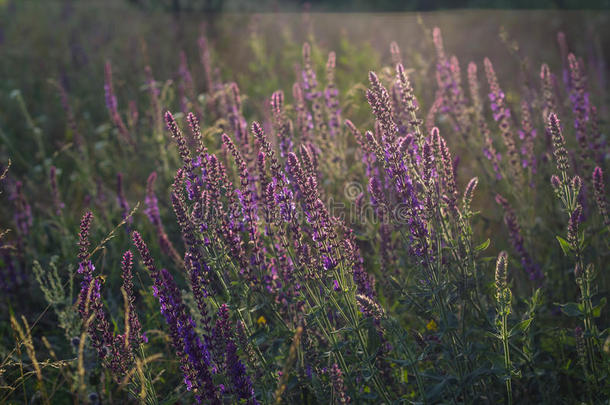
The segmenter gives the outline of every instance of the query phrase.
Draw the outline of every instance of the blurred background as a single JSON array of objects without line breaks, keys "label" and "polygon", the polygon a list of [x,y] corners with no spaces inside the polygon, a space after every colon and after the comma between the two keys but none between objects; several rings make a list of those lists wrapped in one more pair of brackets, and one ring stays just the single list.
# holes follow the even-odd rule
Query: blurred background
[{"label": "blurred background", "polygon": [[610,7],[610,3],[606,0],[454,0],[378,0],[374,1],[366,0],[312,0],[308,1],[296,0],[263,0],[257,1],[237,0],[128,0],[133,4],[143,7],[156,7],[174,10],[224,11],[237,12],[248,10],[253,11],[298,11],[304,8],[314,11],[371,12],[429,11],[441,9],[486,8],[512,8],[535,9],[564,8],[582,9],[587,8],[601,9]]},{"label": "blurred background", "polygon": [[[0,0],[0,116],[4,125],[15,112],[16,104],[6,99],[18,88],[27,100],[37,100],[32,114],[42,119],[43,130],[64,132],[63,122],[56,120],[63,128],[53,128],[54,116],[63,116],[55,83],[60,82],[77,102],[78,113],[95,121],[106,117],[103,93],[103,66],[106,59],[112,63],[119,99],[133,99],[145,94],[143,69],[150,64],[156,77],[171,80],[179,78],[179,53],[183,50],[197,88],[204,82],[197,40],[202,34],[211,40],[212,55],[224,81],[236,81],[253,100],[261,100],[279,88],[288,89],[294,81],[294,63],[300,59],[300,48],[304,41],[316,42],[320,49],[317,56],[322,67],[328,51],[337,50],[339,84],[366,82],[365,72],[377,68],[390,60],[389,43],[395,40],[406,55],[416,55],[405,64],[414,70],[416,87],[418,75],[428,78],[434,69],[434,53],[431,31],[434,26],[442,27],[446,48],[457,55],[464,64],[471,60],[480,63],[486,55],[493,61],[504,61],[496,66],[501,79],[520,71],[519,65],[525,61],[535,72],[541,62],[547,62],[553,70],[561,65],[556,38],[558,31],[565,32],[571,50],[582,57],[593,70],[601,87],[607,86],[606,73],[610,53],[609,0],[532,0],[526,1],[434,0],[377,1],[317,0],[312,1],[178,0],[45,0]],[[418,89],[431,98],[434,91]],[[266,80],[243,80],[247,76]]]},{"label": "blurred background", "polygon": [[[435,89],[435,55],[431,31],[436,25],[442,29],[446,50],[458,56],[464,69],[471,60],[482,66],[483,58],[490,57],[511,103],[522,89],[514,83],[539,83],[540,63],[548,63],[553,72],[562,72],[563,62],[557,39],[558,32],[564,32],[570,50],[581,57],[588,68],[593,99],[599,100],[600,117],[608,117],[608,68],[610,61],[610,14],[607,1],[536,0],[511,2],[501,0],[488,2],[474,0],[454,1],[338,1],[150,0],[45,0],[0,0],[0,161],[5,162],[11,156],[14,176],[37,173],[43,181],[45,168],[70,146],[74,135],[65,112],[66,94],[79,131],[96,151],[96,175],[103,179],[113,179],[117,171],[128,173],[125,183],[136,182],[127,192],[140,196],[150,168],[117,159],[107,146],[116,144],[105,103],[104,88],[104,63],[110,61],[119,109],[126,112],[133,105],[146,120],[149,91],[145,70],[149,65],[168,108],[175,111],[185,66],[191,72],[194,89],[205,89],[205,75],[197,39],[206,36],[215,73],[222,82],[237,82],[244,97],[244,114],[249,119],[268,117],[267,102],[273,91],[280,89],[289,92],[300,68],[302,43],[308,41],[314,45],[312,57],[318,73],[322,74],[329,50],[337,53],[337,80],[345,116],[360,125],[370,118],[370,110],[365,101],[366,72],[388,66],[391,61],[389,44],[395,40],[401,49],[418,98],[424,107],[433,104]],[[34,129],[44,135],[44,142],[53,154],[44,163],[35,158],[31,134]],[[36,202],[42,206],[51,204],[44,196]]]}]

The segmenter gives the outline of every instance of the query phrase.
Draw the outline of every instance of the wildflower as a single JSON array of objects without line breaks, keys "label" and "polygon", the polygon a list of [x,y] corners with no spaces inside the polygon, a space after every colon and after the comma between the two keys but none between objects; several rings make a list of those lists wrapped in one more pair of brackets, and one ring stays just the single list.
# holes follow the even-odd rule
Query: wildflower
[{"label": "wildflower", "polygon": [[359,305],[360,310],[364,316],[372,318],[376,321],[380,321],[382,319],[386,317],[385,311],[383,309],[377,302],[370,297],[366,295],[362,294],[357,294],[356,299]]},{"label": "wildflower", "polygon": [[581,278],[583,274],[582,266],[577,262],[575,265],[574,272],[575,277],[577,280]]},{"label": "wildflower", "polygon": [[438,327],[434,319],[431,319],[426,325],[426,329],[430,331],[436,332],[438,328]]},{"label": "wildflower", "polygon": [[172,135],[172,136],[178,147],[179,153],[184,163],[184,168],[185,172],[189,177],[192,181],[193,174],[192,173],[192,159],[187,145],[186,140],[182,132],[178,126],[172,114],[168,110],[165,114],[165,119],[167,127]]},{"label": "wildflower", "polygon": [[315,93],[315,89],[317,86],[317,82],[315,72],[313,69],[311,61],[311,47],[308,43],[304,43],[302,49],[303,58],[304,66],[302,73],[302,78],[303,88],[305,91],[306,97],[310,100],[318,96]]},{"label": "wildflower", "polygon": [[277,132],[277,135],[279,139],[280,156],[285,158],[288,152],[292,150],[293,146],[290,137],[290,124],[283,110],[284,96],[283,91],[277,91],[272,94],[270,102],[274,120],[274,126]]},{"label": "wildflower", "polygon": [[590,140],[591,146],[591,152],[593,156],[595,162],[601,165],[606,156],[606,152],[607,140],[603,138],[603,133],[602,129],[600,125],[600,121],[597,110],[596,106],[590,105],[590,128],[591,136]]},{"label": "wildflower", "polygon": [[576,345],[579,365],[587,372],[586,368],[587,360],[587,356],[585,352],[585,341],[583,329],[579,326],[574,329],[574,334],[576,341]]},{"label": "wildflower", "polygon": [[335,78],[336,56],[334,52],[329,52],[326,70],[326,76],[327,84],[324,92],[329,119],[328,121],[329,131],[331,136],[336,136],[340,128],[341,116],[340,117],[341,112],[339,104],[338,95],[339,93],[335,83]]},{"label": "wildflower", "polygon": [[257,324],[260,325],[266,325],[267,322],[265,317],[261,315],[257,320]]},{"label": "wildflower", "polygon": [[524,168],[528,168],[532,174],[536,173],[536,162],[534,154],[534,140],[536,137],[536,131],[533,127],[531,121],[530,106],[524,99],[521,104],[521,111],[522,117],[521,126],[521,130],[519,130],[519,136],[522,141],[521,153],[523,158],[522,164]]},{"label": "wildflower", "polygon": [[350,397],[347,395],[342,372],[338,365],[335,362],[330,369],[330,378],[333,391],[333,395],[337,402],[341,404],[346,404],[350,402]]},{"label": "wildflower", "polygon": [[557,110],[557,102],[554,89],[553,82],[553,77],[547,64],[542,64],[541,69],[540,76],[542,83],[542,94],[543,98],[542,115],[543,120],[546,125],[548,125],[549,116],[552,112]]},{"label": "wildflower", "polygon": [[235,344],[232,340],[229,340],[226,347],[226,354],[227,372],[231,379],[232,385],[232,390],[236,393],[238,398],[245,401],[246,404],[251,405],[258,405],[259,403],[256,399],[252,383],[249,376],[247,375],[245,366],[243,364],[239,359],[237,355],[237,348]]},{"label": "wildflower", "polygon": [[157,178],[157,172],[151,172],[147,180],[145,203],[146,207],[145,212],[151,223],[156,227],[161,226],[160,211],[159,213],[158,201],[154,189],[154,185]]},{"label": "wildflower", "polygon": [[27,236],[33,223],[31,207],[27,200],[23,191],[23,183],[20,181],[16,181],[14,191],[10,197],[14,202],[15,209],[14,214],[14,220],[16,228],[19,233],[20,238]]},{"label": "wildflower", "polygon": [[398,45],[394,40],[390,44],[390,49],[392,57],[393,64],[396,65],[402,63],[402,57],[401,59],[400,49]]},{"label": "wildflower", "polygon": [[463,210],[464,212],[468,213],[470,212],[470,208],[474,193],[478,183],[478,177],[473,177],[469,182],[466,187],[464,191],[462,202]]},{"label": "wildflower", "polygon": [[562,193],[562,182],[560,178],[556,175],[552,175],[550,181],[554,191],[556,195],[560,197]]},{"label": "wildflower", "polygon": [[570,216],[568,225],[567,240],[571,248],[576,252],[579,250],[579,239],[578,237],[579,225],[581,221],[582,211],[582,206],[577,203],[576,207]]},{"label": "wildflower", "polygon": [[415,97],[413,88],[407,76],[403,66],[399,63],[397,66],[397,78],[403,106],[409,114],[409,126],[413,129],[417,139],[418,146],[421,146],[424,140],[422,131],[421,130],[422,120],[417,117],[416,113],[419,108]]},{"label": "wildflower", "polygon": [[497,77],[492,64],[488,58],[485,58],[484,62],[486,74],[490,89],[489,97],[494,120],[497,122],[505,145],[508,153],[511,173],[515,181],[520,183],[521,175],[521,168],[519,156],[513,134],[511,118],[511,113],[505,101],[505,95],[498,83]]},{"label": "wildflower", "polygon": [[180,58],[180,64],[178,73],[181,79],[178,85],[179,87],[179,91],[181,94],[180,100],[182,105],[182,110],[185,111],[187,110],[187,94],[192,103],[195,98],[195,93],[193,81],[192,76],[188,67],[188,64],[185,51],[181,50],[179,54]]},{"label": "wildflower", "polygon": [[80,225],[79,240],[78,244],[79,248],[79,252],[78,257],[81,262],[85,261],[88,256],[88,250],[90,245],[89,236],[90,231],[90,227],[93,217],[92,211],[87,211],[83,216]]},{"label": "wildflower", "polygon": [[451,155],[445,141],[438,133],[438,128],[434,127],[431,135],[433,142],[435,142],[436,153],[440,158],[440,166],[439,168],[442,174],[443,181],[445,188],[445,192],[449,200],[449,207],[452,212],[455,212],[456,206],[457,192],[456,181],[452,162]]},{"label": "wildflower", "polygon": [[465,107],[466,102],[461,85],[461,73],[458,59],[455,55],[447,58],[444,48],[440,29],[435,27],[433,33],[433,40],[436,50],[437,56],[436,75],[438,87],[438,99],[440,103],[441,112],[447,113],[456,131],[462,134],[465,138],[470,131],[470,119]]},{"label": "wildflower", "polygon": [[89,236],[91,223],[94,215],[88,210],[83,216],[80,225],[79,240],[78,244],[79,248],[78,258],[80,262],[78,266],[78,273],[83,274],[83,279],[81,283],[81,289],[79,294],[78,305],[79,311],[83,320],[89,319],[89,311],[87,310],[88,300],[90,296],[92,287],[94,266],[90,259],[88,250],[90,245]]},{"label": "wildflower", "polygon": [[506,252],[502,251],[498,256],[496,264],[495,279],[496,290],[497,294],[496,295],[500,313],[500,315],[509,315],[512,296],[509,287],[508,289],[507,274],[508,256]]},{"label": "wildflower", "polygon": [[568,61],[570,72],[570,79],[571,89],[570,98],[574,115],[574,125],[576,138],[579,145],[581,161],[585,172],[589,172],[589,142],[587,134],[587,124],[589,120],[588,112],[589,110],[589,96],[585,88],[585,81],[582,75],[580,63],[571,52],[568,56]]},{"label": "wildflower", "polygon": [[220,404],[218,389],[212,380],[211,372],[208,367],[210,360],[210,356],[207,346],[203,344],[196,332],[196,324],[189,314],[185,305],[182,300],[181,294],[171,274],[165,269],[158,271],[147,247],[140,234],[135,230],[131,236],[154,283],[153,288],[153,294],[159,301],[161,312],[170,330],[170,337],[177,356],[180,360],[185,383],[188,389],[197,389],[196,399],[200,402],[205,401],[212,404]]},{"label": "wildflower", "polygon": [[157,197],[154,190],[154,185],[157,178],[156,172],[152,172],[149,176],[147,180],[145,202],[146,207],[144,211],[151,223],[155,228],[158,236],[159,244],[163,252],[169,255],[181,268],[183,265],[183,261],[180,255],[176,250],[166,233],[162,224],[159,210]]},{"label": "wildflower", "polygon": [[610,218],[608,214],[607,202],[605,195],[605,188],[602,169],[600,167],[596,167],[593,172],[592,177],[593,187],[598,210],[604,221],[605,227],[610,227]]},{"label": "wildflower", "polygon": [[568,154],[565,148],[565,141],[561,130],[560,123],[556,115],[552,113],[549,116],[549,132],[551,133],[555,159],[556,160],[557,168],[564,177],[569,168],[568,159]]},{"label": "wildflower", "polygon": [[139,233],[139,232],[133,230],[132,235],[133,241],[141,256],[145,266],[153,279],[158,278],[158,270],[157,270],[152,257],[146,244]]},{"label": "wildflower", "polygon": [[219,308],[216,315],[216,320],[214,324],[210,338],[210,347],[216,362],[222,364],[223,360],[225,357],[226,346],[228,342],[232,337],[232,329],[229,317],[230,317],[228,306],[226,304],[222,304]]},{"label": "wildflower", "polygon": [[[383,140],[390,148],[394,148],[395,141],[396,129],[392,116],[392,112],[390,98],[386,88],[381,83],[379,79],[375,73],[371,71],[369,74],[369,79],[371,86],[367,91],[366,95],[369,103],[382,128]],[[390,151],[390,160],[394,158],[395,151]]]},{"label": "wildflower", "polygon": [[[156,82],[153,76],[151,67],[147,65],[145,68],[146,84],[150,98],[151,108],[156,135],[157,137],[161,137],[162,127],[162,121],[163,119],[161,110],[160,97],[160,92]],[[159,142],[164,138],[158,138],[157,141]]]},{"label": "wildflower", "polygon": [[582,187],[582,179],[577,175],[575,175],[572,179],[571,185],[572,187],[573,193],[576,195],[578,195]]},{"label": "wildflower", "polygon": [[477,76],[477,64],[471,61],[468,65],[467,74],[469,85],[470,95],[477,119],[479,119],[482,113],[483,107],[482,103],[480,98],[479,89],[480,88]]},{"label": "wildflower", "polygon": [[134,145],[134,142],[118,110],[118,105],[116,96],[114,92],[112,77],[112,70],[110,62],[106,60],[105,69],[105,81],[104,88],[105,92],[106,104],[111,120],[116,126],[123,137],[129,144]]},{"label": "wildflower", "polygon": [[301,141],[304,143],[308,143],[311,138],[314,127],[312,114],[307,109],[305,105],[305,100],[302,87],[298,82],[293,85],[293,92],[294,106],[296,114],[296,127],[301,135]]},{"label": "wildflower", "polygon": [[204,36],[199,36],[198,42],[200,53],[200,57],[201,63],[204,69],[205,77],[206,81],[206,85],[208,93],[212,93],[216,87],[213,79],[212,72],[212,68],[209,47],[207,38]]},{"label": "wildflower", "polygon": [[123,283],[122,287],[125,293],[125,297],[127,298],[128,318],[125,323],[129,327],[129,334],[126,329],[126,338],[131,344],[133,348],[137,348],[142,341],[141,325],[135,307],[135,299],[133,289],[133,277],[132,273],[133,261],[133,256],[132,251],[128,250],[123,254],[121,266]]},{"label": "wildflower", "polygon": [[504,220],[509,230],[510,242],[521,258],[521,263],[524,269],[529,275],[530,280],[538,280],[543,278],[539,265],[534,262],[525,247],[525,243],[521,232],[521,228],[518,223],[516,213],[507,200],[498,193],[495,198],[497,203],[503,207],[505,213]]}]

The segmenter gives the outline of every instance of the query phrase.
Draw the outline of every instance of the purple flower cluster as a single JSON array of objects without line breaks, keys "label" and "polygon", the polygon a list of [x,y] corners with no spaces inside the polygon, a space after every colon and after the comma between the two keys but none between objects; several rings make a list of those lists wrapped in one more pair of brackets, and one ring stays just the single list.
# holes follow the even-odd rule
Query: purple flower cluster
[{"label": "purple flower cluster", "polygon": [[[367,132],[368,147],[376,154],[377,161],[382,162],[389,180],[392,182],[392,187],[386,192],[396,196],[400,205],[394,216],[399,225],[405,225],[409,232],[411,241],[409,248],[411,253],[422,260],[427,261],[431,256],[428,226],[423,213],[433,202],[425,196],[432,177],[437,176],[437,168],[425,170],[424,151],[433,149],[438,152],[438,163],[444,157],[444,162],[440,169],[443,174],[444,183],[450,205],[454,202],[455,180],[453,175],[451,158],[445,145],[437,130],[426,140],[421,135],[417,142],[413,142],[413,134],[398,138],[398,127],[395,121],[389,94],[374,72],[369,72],[371,86],[367,91],[367,98],[379,123],[380,137]],[[402,65],[397,65],[397,81],[401,83],[400,87],[404,94],[401,98],[405,103],[402,107],[414,112],[414,98]],[[383,199],[381,189],[382,182],[371,180],[372,192],[374,205],[378,206]],[[419,121],[415,118],[411,118],[411,127],[419,129]],[[431,153],[427,163],[433,162]]]},{"label": "purple flower cluster", "polygon": [[471,125],[470,118],[466,109],[467,104],[461,83],[461,72],[458,59],[455,55],[448,58],[445,51],[440,29],[436,26],[433,31],[433,40],[437,55],[436,75],[439,92],[437,97],[441,102],[441,112],[448,114],[452,122],[455,132],[459,133],[466,138],[469,134]]},{"label": "purple flower cluster", "polygon": [[337,403],[342,404],[346,404],[350,403],[350,398],[347,394],[342,371],[336,363],[332,365],[330,371],[330,375],[331,383],[333,391],[333,395]]},{"label": "purple flower cluster", "polygon": [[135,351],[143,341],[139,319],[136,311],[131,269],[132,265],[132,255],[130,251],[125,252],[121,265],[123,282],[122,290],[125,301],[125,334],[114,334],[105,311],[101,294],[102,277],[94,277],[95,268],[88,251],[90,245],[89,236],[93,216],[90,211],[85,213],[81,221],[79,237],[79,267],[78,271],[83,277],[78,303],[78,308],[84,326],[99,357],[110,370],[114,373],[114,377],[118,380],[127,373],[133,363]]},{"label": "purple flower cluster", "polygon": [[226,393],[223,387],[215,383],[213,375],[225,370],[233,384],[229,391],[250,404],[257,404],[253,388],[244,366],[237,356],[237,348],[234,342],[234,333],[230,324],[228,308],[224,305],[220,308],[214,328],[209,329],[209,319],[206,315],[207,310],[203,305],[206,292],[201,289],[201,280],[198,265],[199,263],[192,250],[185,261],[190,266],[191,280],[195,297],[202,315],[203,326],[207,333],[203,339],[198,335],[196,322],[191,316],[172,275],[165,269],[157,270],[152,257],[140,234],[134,231],[133,240],[153,281],[153,293],[159,301],[161,312],[169,328],[173,346],[180,361],[185,383],[188,389],[193,391],[198,403],[222,404],[222,395]]},{"label": "purple flower cluster", "polygon": [[602,169],[600,167],[596,167],[593,172],[592,176],[592,180],[595,197],[598,209],[600,214],[604,220],[604,224],[606,227],[610,227],[610,218],[608,214],[608,206],[605,194],[605,188]]},{"label": "purple flower cluster", "polygon": [[112,66],[108,60],[105,65],[105,82],[104,87],[106,104],[111,120],[118,129],[119,133],[127,143],[133,145],[134,141],[123,120],[118,110],[118,104],[113,85],[112,74]]},{"label": "purple flower cluster", "polygon": [[504,144],[506,148],[509,160],[509,166],[512,180],[520,185],[522,179],[521,160],[518,153],[512,126],[513,126],[511,112],[507,105],[504,93],[500,87],[497,79],[495,71],[491,62],[488,58],[485,58],[484,63],[486,75],[490,90],[489,96],[493,118],[498,124]]},{"label": "purple flower cluster", "polygon": [[495,198],[496,202],[504,209],[504,221],[508,228],[510,241],[513,247],[519,256],[524,270],[527,272],[530,280],[542,280],[544,276],[538,264],[534,262],[526,248],[520,225],[519,225],[515,211],[504,197],[499,194],[497,194]]}]

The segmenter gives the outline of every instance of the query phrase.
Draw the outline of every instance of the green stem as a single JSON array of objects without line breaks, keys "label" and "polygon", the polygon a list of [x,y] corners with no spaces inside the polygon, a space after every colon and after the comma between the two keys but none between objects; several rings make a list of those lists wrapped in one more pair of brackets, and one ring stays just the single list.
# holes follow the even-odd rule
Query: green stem
[{"label": "green stem", "polygon": [[506,374],[506,385],[508,400],[508,404],[512,405],[513,401],[512,397],[511,374],[511,364],[509,346],[509,340],[507,324],[507,315],[504,313],[502,316],[502,338],[504,350],[504,359]]}]

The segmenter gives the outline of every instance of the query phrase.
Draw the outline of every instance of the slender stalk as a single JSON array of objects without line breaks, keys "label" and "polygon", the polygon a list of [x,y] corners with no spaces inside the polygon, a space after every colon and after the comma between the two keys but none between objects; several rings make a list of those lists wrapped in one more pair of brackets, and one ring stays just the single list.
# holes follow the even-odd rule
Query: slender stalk
[{"label": "slender stalk", "polygon": [[504,355],[504,362],[506,373],[507,373],[505,382],[507,391],[508,400],[508,404],[511,405],[513,402],[512,396],[511,377],[511,364],[509,344],[509,338],[507,324],[507,315],[502,315],[502,336]]}]

